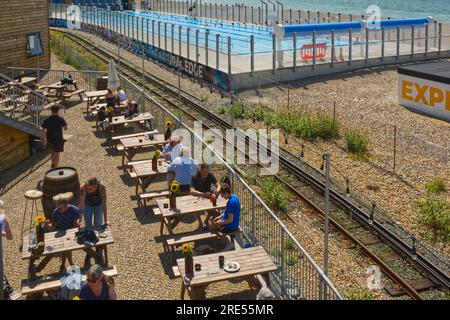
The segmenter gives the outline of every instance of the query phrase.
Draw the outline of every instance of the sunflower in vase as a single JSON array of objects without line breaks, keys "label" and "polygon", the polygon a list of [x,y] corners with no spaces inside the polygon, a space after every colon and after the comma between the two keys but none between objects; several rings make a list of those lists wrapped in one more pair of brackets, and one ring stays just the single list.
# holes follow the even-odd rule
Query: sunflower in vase
[{"label": "sunflower in vase", "polygon": [[161,154],[160,150],[156,150],[154,153],[153,157],[152,158],[152,169],[153,171],[157,171],[157,162]]},{"label": "sunflower in vase", "polygon": [[41,215],[37,215],[34,220],[34,225],[36,229],[36,234],[37,242],[44,242],[44,225],[46,220],[45,216]]},{"label": "sunflower in vase", "polygon": [[165,124],[166,130],[166,131],[164,135],[165,140],[168,140],[169,139],[171,135],[171,131],[173,126],[173,122],[169,120],[167,120]]},{"label": "sunflower in vase", "polygon": [[169,187],[169,199],[170,207],[172,208],[176,208],[176,197],[178,194],[180,187],[178,181],[174,180],[172,180]]},{"label": "sunflower in vase", "polygon": [[193,263],[193,258],[192,254],[193,252],[192,247],[188,244],[186,243],[182,245],[181,250],[182,248],[182,253],[186,256],[184,257],[185,265],[185,271],[186,275],[192,275],[193,273],[194,266]]}]

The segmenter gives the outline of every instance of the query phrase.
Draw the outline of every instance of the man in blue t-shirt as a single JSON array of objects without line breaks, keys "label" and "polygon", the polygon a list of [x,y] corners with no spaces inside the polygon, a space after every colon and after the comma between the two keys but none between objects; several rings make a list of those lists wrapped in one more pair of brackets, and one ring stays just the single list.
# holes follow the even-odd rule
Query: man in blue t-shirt
[{"label": "man in blue t-shirt", "polygon": [[[56,207],[53,211],[51,221],[48,222],[48,225],[58,231],[64,231],[68,229],[75,228],[79,228],[81,219],[80,211],[79,208],[73,205],[70,205],[68,199],[64,197],[59,197],[56,203]],[[61,273],[65,271],[65,263],[66,259],[68,260],[70,265],[74,265],[72,256],[71,252],[61,253],[61,264],[60,271]]]},{"label": "man in blue t-shirt", "polygon": [[230,186],[226,184],[222,184],[220,193],[222,197],[228,200],[223,214],[217,218],[213,219],[211,225],[213,229],[218,229],[225,233],[229,233],[237,231],[239,229],[240,221],[240,215],[241,207],[239,199],[236,194],[232,194]]}]

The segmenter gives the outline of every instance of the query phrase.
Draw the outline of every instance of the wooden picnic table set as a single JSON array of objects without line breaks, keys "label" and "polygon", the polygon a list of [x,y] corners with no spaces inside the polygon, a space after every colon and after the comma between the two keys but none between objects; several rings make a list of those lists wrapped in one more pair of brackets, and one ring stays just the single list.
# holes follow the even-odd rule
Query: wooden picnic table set
[{"label": "wooden picnic table set", "polygon": [[[98,234],[98,242],[92,245],[77,242],[76,234],[81,228],[74,228],[63,231],[58,231],[48,232],[44,234],[44,246],[42,251],[35,256],[34,249],[30,249],[30,245],[28,235],[23,236],[22,260],[28,260],[28,278],[22,281],[22,294],[30,294],[58,288],[60,285],[60,275],[51,274],[42,276],[35,275],[41,272],[48,264],[53,259],[58,258],[63,254],[81,250],[85,252],[90,257],[95,259],[96,263],[102,265],[107,272],[112,275],[118,274],[115,266],[109,266],[107,246],[115,242],[110,228],[108,226]],[[37,260],[42,259],[36,266]]]},{"label": "wooden picnic table set", "polygon": [[[77,85],[77,80],[73,80],[72,83],[66,83],[62,84],[61,81],[51,84],[41,86],[40,89],[44,90],[44,96],[58,98],[56,99],[64,101],[69,98],[70,98],[74,95],[79,95],[80,100],[84,100],[83,93],[85,93],[85,89],[79,89]],[[71,89],[72,85],[75,89]]]},{"label": "wooden picnic table set", "polygon": [[108,121],[109,126],[108,127],[106,131],[109,141],[112,137],[112,132],[113,132],[117,133],[120,129],[126,125],[128,125],[136,123],[143,123],[151,121],[154,118],[150,113],[147,112],[138,114],[133,115],[130,119],[124,116],[112,117],[112,121]]},{"label": "wooden picnic table set", "polygon": [[[177,259],[174,272],[181,276],[182,280],[180,298],[184,299],[186,289],[192,299],[205,299],[205,289],[212,283],[236,279],[247,281],[251,288],[257,288],[261,285],[257,280],[256,276],[261,274],[267,286],[270,286],[269,274],[277,269],[271,258],[261,246],[192,257],[195,269],[186,271],[186,258]],[[173,221],[188,215],[197,215],[213,210],[223,210],[226,206],[227,200],[221,197],[218,198],[216,204],[211,203],[210,199],[189,195],[176,198],[176,208],[170,208],[169,198],[156,200],[158,213],[161,220],[160,234],[163,236],[164,226],[169,234],[166,238],[166,245],[171,248],[169,252],[173,260],[174,247],[185,243],[222,237],[231,235],[232,242],[239,231],[231,234],[224,234],[219,231],[204,230],[178,234],[174,234]]]},{"label": "wooden picnic table set", "polygon": [[127,158],[127,161],[132,161],[133,157],[139,152],[140,152],[144,149],[149,148],[158,148],[162,151],[163,146],[169,142],[165,139],[164,134],[153,134],[149,135],[147,134],[141,136],[131,137],[120,139],[120,142],[123,147],[122,160],[122,166]]}]

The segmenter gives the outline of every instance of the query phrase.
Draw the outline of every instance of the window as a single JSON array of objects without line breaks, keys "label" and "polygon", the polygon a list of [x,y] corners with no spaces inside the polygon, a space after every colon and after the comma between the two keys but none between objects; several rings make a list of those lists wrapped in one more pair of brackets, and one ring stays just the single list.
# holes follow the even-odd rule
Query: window
[{"label": "window", "polygon": [[36,33],[31,33],[26,36],[27,42],[27,52],[29,57],[33,57],[35,56],[42,55],[43,53],[42,40],[41,42],[40,32],[34,32]]}]

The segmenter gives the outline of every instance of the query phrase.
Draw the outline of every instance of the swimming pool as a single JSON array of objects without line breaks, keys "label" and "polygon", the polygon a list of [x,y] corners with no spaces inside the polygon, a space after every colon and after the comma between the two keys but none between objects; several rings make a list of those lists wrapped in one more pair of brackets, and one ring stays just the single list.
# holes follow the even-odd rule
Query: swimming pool
[{"label": "swimming pool", "polygon": [[[161,38],[164,42],[164,38],[171,39],[185,43],[189,43],[195,46],[197,39],[196,30],[198,30],[198,43],[199,47],[206,47],[215,50],[218,40],[218,47],[220,52],[226,54],[228,51],[228,37],[231,37],[231,54],[236,55],[245,55],[251,53],[250,37],[254,35],[254,54],[273,53],[273,36],[274,29],[270,27],[260,26],[251,24],[235,23],[204,18],[196,18],[188,16],[148,11],[135,12],[133,11],[123,11],[119,16],[118,20],[113,20],[113,24],[118,27],[120,25],[123,29],[134,30],[136,35],[144,31],[144,38],[148,33],[148,37],[152,42],[156,38]],[[293,43],[292,38],[287,38],[280,41],[281,48],[277,47],[277,51],[293,51]],[[312,44],[312,36],[308,37],[298,37],[296,45],[299,50],[303,45]],[[348,46],[348,39],[336,36],[335,41],[335,47]],[[326,43],[326,46],[331,46],[331,41],[330,37],[316,37],[316,43]],[[83,12],[84,18],[88,19],[92,19],[92,13]],[[97,17],[100,22],[104,22],[104,16]],[[206,32],[208,32],[208,38],[206,42]]]}]

